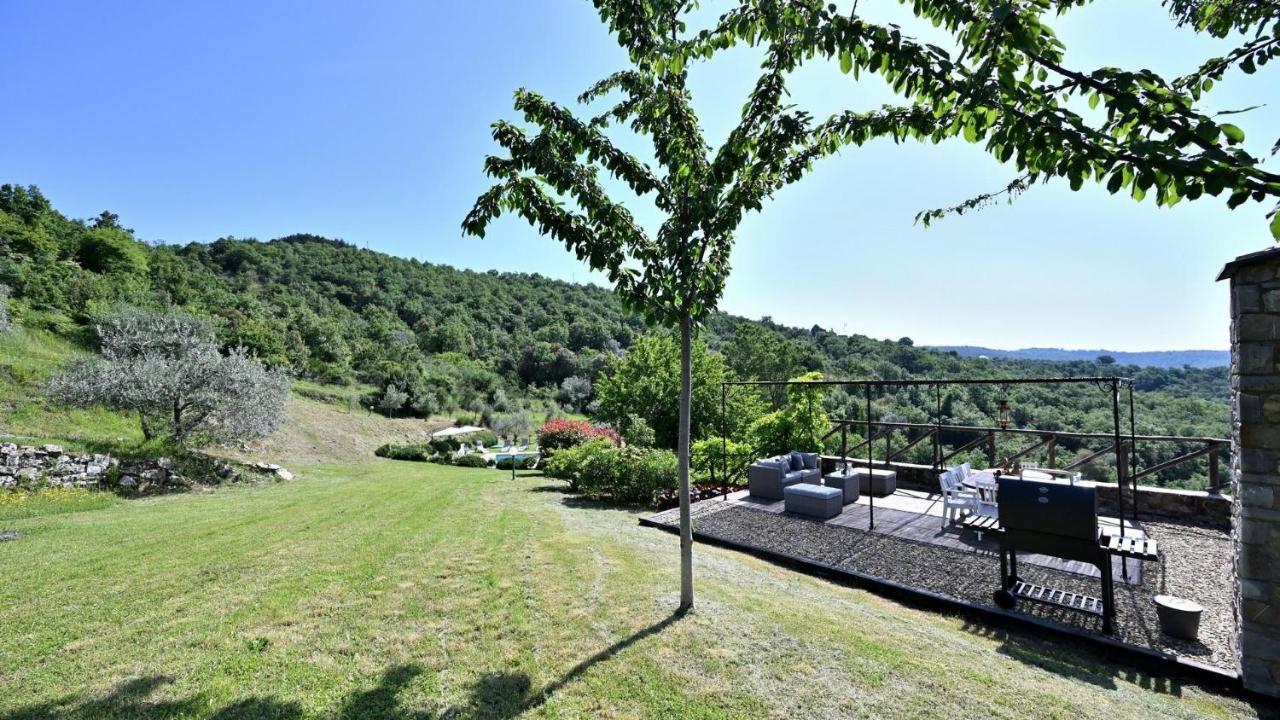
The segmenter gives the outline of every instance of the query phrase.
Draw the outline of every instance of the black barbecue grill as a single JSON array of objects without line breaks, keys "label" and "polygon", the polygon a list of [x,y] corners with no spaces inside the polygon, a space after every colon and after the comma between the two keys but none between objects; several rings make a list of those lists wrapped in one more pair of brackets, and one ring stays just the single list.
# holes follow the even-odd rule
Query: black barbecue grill
[{"label": "black barbecue grill", "polygon": [[[1105,544],[1100,542],[1095,488],[1003,477],[998,480],[998,498],[999,528],[996,533],[1001,549],[1001,587],[995,594],[995,603],[1005,609],[1012,609],[1020,599],[1061,607],[1103,617],[1104,632],[1110,633],[1115,612],[1112,579],[1111,556]],[[1018,575],[1016,554],[1019,550],[1089,563],[1098,568],[1101,575],[1101,599],[1023,581]]]}]

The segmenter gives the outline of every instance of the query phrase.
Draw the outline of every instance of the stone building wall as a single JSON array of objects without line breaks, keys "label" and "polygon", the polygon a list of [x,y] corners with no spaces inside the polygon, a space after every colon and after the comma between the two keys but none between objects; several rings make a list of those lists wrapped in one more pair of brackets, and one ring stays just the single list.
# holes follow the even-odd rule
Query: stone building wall
[{"label": "stone building wall", "polygon": [[1233,489],[1232,522],[1236,550],[1238,651],[1243,683],[1251,690],[1280,697],[1280,248],[1244,256],[1228,264],[1218,279],[1230,279],[1232,369],[1232,437],[1234,449],[1231,470]]}]

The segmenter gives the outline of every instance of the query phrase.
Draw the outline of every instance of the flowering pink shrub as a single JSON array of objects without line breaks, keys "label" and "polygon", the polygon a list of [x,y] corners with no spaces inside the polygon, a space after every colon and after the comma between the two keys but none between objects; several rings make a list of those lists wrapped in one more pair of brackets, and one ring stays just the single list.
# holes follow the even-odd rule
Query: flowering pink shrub
[{"label": "flowering pink shrub", "polygon": [[600,438],[608,440],[615,447],[620,445],[620,436],[613,428],[603,425],[595,426],[583,420],[555,419],[545,423],[538,431],[538,444],[543,453],[549,455],[557,450],[577,446],[589,440]]}]

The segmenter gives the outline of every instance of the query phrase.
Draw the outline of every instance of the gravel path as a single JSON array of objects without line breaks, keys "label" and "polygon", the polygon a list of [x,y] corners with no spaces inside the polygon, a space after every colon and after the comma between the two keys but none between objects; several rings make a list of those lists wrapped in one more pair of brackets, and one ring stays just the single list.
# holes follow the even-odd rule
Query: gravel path
[{"label": "gravel path", "polygon": [[[1161,544],[1162,563],[1147,563],[1141,584],[1115,583],[1117,616],[1115,637],[1127,643],[1184,656],[1203,663],[1234,670],[1231,541],[1228,533],[1219,529],[1166,522],[1143,521],[1144,528]],[[717,539],[788,554],[927,590],[971,603],[991,606],[999,575],[999,556],[985,551],[964,551],[708,500],[692,507],[696,531]],[[1186,642],[1161,634],[1152,595],[1166,593],[1192,599],[1204,606],[1199,641]],[[1099,580],[1021,562],[1019,576],[1028,581],[1100,597]],[[1101,634],[1101,618],[1029,602],[1020,602],[1018,611]],[[674,509],[651,516],[654,521],[674,527],[679,521]]]}]

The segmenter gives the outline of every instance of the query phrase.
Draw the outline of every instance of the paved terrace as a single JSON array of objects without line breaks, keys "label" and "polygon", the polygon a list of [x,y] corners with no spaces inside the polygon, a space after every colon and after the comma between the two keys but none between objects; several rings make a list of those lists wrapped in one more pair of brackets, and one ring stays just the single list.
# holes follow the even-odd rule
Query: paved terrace
[{"label": "paved terrace", "polygon": [[[695,537],[739,549],[778,555],[821,570],[888,581],[1000,613],[1008,613],[994,606],[992,595],[999,585],[998,544],[989,537],[979,540],[973,531],[943,526],[941,497],[921,491],[900,489],[892,495],[875,499],[875,530],[868,531],[870,500],[864,495],[835,518],[823,521],[786,514],[782,502],[753,499],[743,490],[722,498],[699,501],[692,506]],[[1115,560],[1116,628],[1114,639],[1137,648],[1235,674],[1232,549],[1229,532],[1218,528],[1178,521],[1147,519],[1129,532],[1144,532],[1159,542],[1162,556],[1160,563],[1129,561],[1127,581]],[[1025,580],[1095,596],[1101,595],[1097,569],[1083,563],[1019,553],[1020,574]],[[1161,634],[1152,595],[1166,593],[1195,600],[1204,606],[1199,640],[1191,643]],[[1078,632],[1101,636],[1101,618],[1029,602],[1021,602],[1011,614],[1028,616]],[[678,510],[672,509],[644,518],[641,523],[670,531],[678,527]],[[1099,521],[1119,525],[1112,518]]]}]

